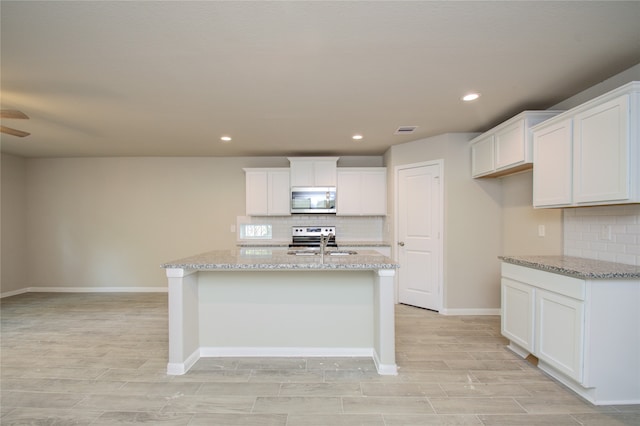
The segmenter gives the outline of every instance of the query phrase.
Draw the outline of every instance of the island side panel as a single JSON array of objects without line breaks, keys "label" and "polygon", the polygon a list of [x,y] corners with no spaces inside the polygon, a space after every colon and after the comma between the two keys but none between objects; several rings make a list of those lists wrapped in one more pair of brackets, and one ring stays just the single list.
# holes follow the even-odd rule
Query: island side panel
[{"label": "island side panel", "polygon": [[296,356],[372,356],[374,326],[373,287],[371,271],[305,271],[201,271],[199,279],[199,301],[200,341],[203,356],[281,355]]},{"label": "island side panel", "polygon": [[595,387],[593,402],[598,405],[640,404],[640,280],[624,280],[587,280],[586,312],[589,319],[585,325],[585,339],[584,380],[582,384],[585,388]]},{"label": "island side panel", "polygon": [[198,275],[197,271],[174,268],[170,268],[166,270],[168,280],[169,349],[169,362],[167,368],[167,375],[184,375],[199,358],[199,350],[198,285]]},{"label": "island side panel", "polygon": [[395,269],[385,269],[381,270],[373,271],[374,277],[374,357],[379,373],[383,375],[397,375],[397,367],[395,357],[395,298],[394,283]]}]

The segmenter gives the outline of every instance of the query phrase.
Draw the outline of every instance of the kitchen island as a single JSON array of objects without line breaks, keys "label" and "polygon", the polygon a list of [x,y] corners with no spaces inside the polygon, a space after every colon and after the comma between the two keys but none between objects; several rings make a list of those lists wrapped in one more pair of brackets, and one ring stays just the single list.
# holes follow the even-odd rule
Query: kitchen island
[{"label": "kitchen island", "polygon": [[640,404],[640,286],[640,266],[565,256],[503,256],[502,261],[502,312],[501,333],[510,340],[509,348],[524,358],[531,354],[538,358],[538,367],[595,405]]},{"label": "kitchen island", "polygon": [[167,373],[171,375],[183,375],[202,357],[279,356],[365,356],[373,358],[380,375],[397,375],[395,359],[394,300],[394,275],[398,265],[388,258],[374,251],[363,251],[350,255],[298,256],[289,254],[285,248],[246,247],[227,251],[213,251],[163,264],[168,279],[169,293],[169,358]]}]

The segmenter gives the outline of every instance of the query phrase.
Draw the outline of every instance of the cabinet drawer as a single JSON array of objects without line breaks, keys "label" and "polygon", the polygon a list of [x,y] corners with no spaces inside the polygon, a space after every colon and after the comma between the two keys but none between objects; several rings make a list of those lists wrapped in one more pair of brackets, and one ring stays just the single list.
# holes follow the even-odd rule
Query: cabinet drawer
[{"label": "cabinet drawer", "polygon": [[529,284],[539,288],[563,295],[579,300],[585,300],[586,285],[585,280],[566,276],[531,268],[502,262],[502,276],[521,282]]}]

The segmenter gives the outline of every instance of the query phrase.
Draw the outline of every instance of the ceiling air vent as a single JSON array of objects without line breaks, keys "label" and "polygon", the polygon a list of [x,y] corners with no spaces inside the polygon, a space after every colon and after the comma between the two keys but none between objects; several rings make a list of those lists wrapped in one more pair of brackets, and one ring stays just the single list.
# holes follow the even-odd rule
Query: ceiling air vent
[{"label": "ceiling air vent", "polygon": [[420,126],[399,126],[394,133],[396,135],[400,135],[411,134],[415,132],[415,130]]}]

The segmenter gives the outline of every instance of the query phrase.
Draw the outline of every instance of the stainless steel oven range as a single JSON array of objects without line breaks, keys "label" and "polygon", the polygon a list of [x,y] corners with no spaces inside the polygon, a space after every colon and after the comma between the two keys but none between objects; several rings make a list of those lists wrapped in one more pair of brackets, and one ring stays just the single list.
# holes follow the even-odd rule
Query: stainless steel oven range
[{"label": "stainless steel oven range", "polygon": [[290,248],[309,249],[315,248],[320,249],[323,238],[328,238],[326,247],[337,247],[336,238],[336,230],[335,226],[294,226],[292,229],[292,241],[289,245]]}]

